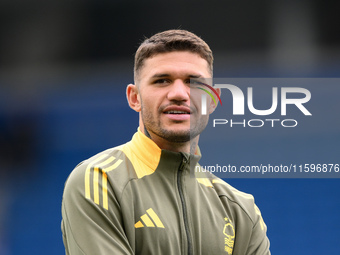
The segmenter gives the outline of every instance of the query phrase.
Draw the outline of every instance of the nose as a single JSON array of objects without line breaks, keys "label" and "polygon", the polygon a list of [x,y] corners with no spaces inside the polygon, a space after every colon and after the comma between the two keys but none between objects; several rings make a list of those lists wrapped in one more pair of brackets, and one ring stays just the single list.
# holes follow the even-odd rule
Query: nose
[{"label": "nose", "polygon": [[168,95],[168,99],[171,101],[188,101],[190,97],[190,86],[181,80],[179,78],[177,81],[176,79],[170,88]]}]

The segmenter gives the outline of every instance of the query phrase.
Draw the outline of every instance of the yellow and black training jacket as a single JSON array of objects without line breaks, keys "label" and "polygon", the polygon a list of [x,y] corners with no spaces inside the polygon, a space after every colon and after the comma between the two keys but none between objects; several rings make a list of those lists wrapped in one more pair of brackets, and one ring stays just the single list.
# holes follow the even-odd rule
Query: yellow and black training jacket
[{"label": "yellow and black training jacket", "polygon": [[259,210],[255,204],[253,196],[239,191],[220,179],[211,174],[204,178],[198,178],[193,172],[193,168],[198,162],[200,156],[162,150],[138,129],[131,141],[123,145],[104,151],[81,163],[73,170],[65,184],[62,205],[62,225],[63,239],[67,255],[108,255],[126,254],[149,255],[179,255],[183,254],[198,255],[232,254],[237,255],[265,255],[270,254],[269,243],[266,233],[266,227]]}]

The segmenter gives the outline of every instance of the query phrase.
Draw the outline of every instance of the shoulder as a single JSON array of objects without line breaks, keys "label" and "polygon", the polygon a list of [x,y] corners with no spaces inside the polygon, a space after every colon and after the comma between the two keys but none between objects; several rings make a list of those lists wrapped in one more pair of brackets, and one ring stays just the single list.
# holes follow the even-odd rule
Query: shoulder
[{"label": "shoulder", "polygon": [[103,188],[106,189],[113,187],[121,190],[126,183],[135,176],[132,166],[122,149],[124,145],[123,145],[105,150],[81,162],[73,169],[65,183],[64,196],[75,194],[85,196],[85,198],[93,199],[97,195],[93,193],[100,193]]},{"label": "shoulder", "polygon": [[260,212],[255,203],[255,199],[254,199],[253,195],[240,191],[229,184],[223,180],[214,176],[211,181],[216,191],[221,199],[227,199],[230,205],[231,206],[237,209],[237,211],[241,212],[247,216],[254,224],[258,221],[258,217],[261,216]]},{"label": "shoulder", "polygon": [[116,146],[118,147],[111,148],[103,151],[91,157],[80,162],[72,171],[69,176],[67,180],[67,182],[69,182],[75,179],[78,179],[79,176],[84,176],[85,173],[90,170],[95,168],[106,169],[111,166],[115,163],[117,163],[117,164],[123,160],[124,160],[124,153],[119,149],[123,146]]}]

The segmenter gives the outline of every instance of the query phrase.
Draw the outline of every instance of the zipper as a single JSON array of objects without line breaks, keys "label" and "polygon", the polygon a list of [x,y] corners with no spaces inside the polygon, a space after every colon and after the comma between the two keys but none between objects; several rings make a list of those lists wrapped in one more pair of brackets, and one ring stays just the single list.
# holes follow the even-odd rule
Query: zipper
[{"label": "zipper", "polygon": [[182,180],[183,170],[186,164],[188,164],[189,159],[188,158],[185,154],[182,154],[183,158],[182,159],[181,166],[180,164],[179,169],[177,177],[177,182],[178,190],[182,206],[185,231],[187,237],[188,255],[192,255],[193,254],[192,241],[190,237],[189,227],[187,211],[186,205],[184,197],[183,189],[181,181]]}]

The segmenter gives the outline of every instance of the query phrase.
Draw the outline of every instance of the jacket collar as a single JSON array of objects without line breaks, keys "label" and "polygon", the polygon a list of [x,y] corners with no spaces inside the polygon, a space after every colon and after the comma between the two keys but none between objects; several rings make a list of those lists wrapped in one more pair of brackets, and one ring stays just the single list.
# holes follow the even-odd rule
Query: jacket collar
[{"label": "jacket collar", "polygon": [[141,131],[139,127],[138,130],[134,135],[131,141],[131,148],[136,156],[145,164],[150,168],[154,170],[157,168],[161,155],[161,150],[154,141],[153,141],[144,134]]},{"label": "jacket collar", "polygon": [[[139,159],[141,160],[152,169],[156,169],[158,165],[159,161],[161,157],[162,151],[166,151],[159,148],[157,144],[152,140],[148,137],[138,128],[137,132],[134,135],[131,141],[131,148]],[[185,154],[189,157],[192,158],[196,158],[195,162],[196,161],[201,157],[201,153],[199,147],[197,147],[195,154],[196,156],[191,155],[184,153],[175,153],[178,154]]]},{"label": "jacket collar", "polygon": [[178,165],[178,162],[182,160],[184,155],[189,161],[190,167],[186,168],[190,171],[191,167],[191,173],[194,174],[193,177],[196,176],[198,182],[202,183],[206,186],[212,187],[210,180],[206,178],[206,174],[197,174],[194,168],[198,162],[201,157],[201,152],[198,146],[196,150],[195,155],[190,155],[186,153],[178,153],[160,149],[156,143],[149,138],[138,128],[138,131],[134,135],[131,140],[127,145],[124,150],[127,154],[131,161],[137,171],[138,178],[141,178],[146,175],[152,174],[157,168],[160,162],[161,157],[166,157],[169,164],[173,164]]}]

